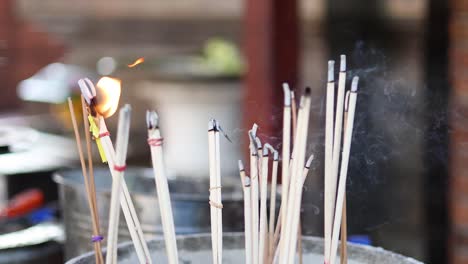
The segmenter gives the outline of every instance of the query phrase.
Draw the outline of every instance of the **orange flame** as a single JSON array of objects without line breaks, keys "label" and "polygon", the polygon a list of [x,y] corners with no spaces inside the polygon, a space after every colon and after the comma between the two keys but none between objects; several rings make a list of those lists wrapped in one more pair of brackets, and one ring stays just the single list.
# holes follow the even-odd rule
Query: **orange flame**
[{"label": "orange flame", "polygon": [[96,111],[101,115],[106,118],[112,116],[117,110],[121,92],[121,80],[109,77],[102,77],[96,85],[97,101],[96,107]]},{"label": "orange flame", "polygon": [[129,68],[132,68],[138,65],[139,64],[143,63],[145,60],[143,57],[141,57],[139,58],[131,64],[128,65]]}]

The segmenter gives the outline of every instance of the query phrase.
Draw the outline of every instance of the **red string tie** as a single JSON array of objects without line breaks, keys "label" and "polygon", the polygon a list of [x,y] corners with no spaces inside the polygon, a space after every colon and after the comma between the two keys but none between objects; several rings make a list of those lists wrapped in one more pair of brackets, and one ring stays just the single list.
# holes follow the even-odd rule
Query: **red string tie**
[{"label": "red string tie", "polygon": [[105,131],[107,132],[100,133],[98,137],[99,138],[105,137],[106,136],[110,136],[110,132],[109,131]]},{"label": "red string tie", "polygon": [[162,138],[150,138],[147,140],[149,145],[152,146],[162,146],[163,142],[164,139]]},{"label": "red string tie", "polygon": [[120,172],[121,172],[125,171],[126,167],[126,165],[118,166],[120,165],[114,165],[114,170]]}]

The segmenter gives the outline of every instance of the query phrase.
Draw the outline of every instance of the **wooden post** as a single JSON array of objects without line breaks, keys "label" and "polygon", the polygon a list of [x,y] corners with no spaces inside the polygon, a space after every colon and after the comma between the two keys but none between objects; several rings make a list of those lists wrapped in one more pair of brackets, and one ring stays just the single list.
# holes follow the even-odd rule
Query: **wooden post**
[{"label": "wooden post", "polygon": [[2,84],[1,88],[2,92],[2,96],[0,96],[0,110],[17,107],[19,104],[19,100],[16,95],[16,88],[11,77],[14,70],[13,62],[14,60],[14,51],[15,43],[14,34],[15,22],[13,14],[13,0],[0,0],[0,80],[2,80]]},{"label": "wooden post", "polygon": [[293,89],[297,90],[297,85],[299,69],[298,65],[299,49],[299,34],[297,4],[297,0],[256,0],[245,2],[246,8],[244,19],[244,49],[246,57],[247,69],[244,85],[245,104],[244,121],[244,128],[250,128],[255,121],[260,127],[259,134],[269,136],[266,140],[274,145],[281,142],[280,135],[282,123],[282,82],[288,82]]}]

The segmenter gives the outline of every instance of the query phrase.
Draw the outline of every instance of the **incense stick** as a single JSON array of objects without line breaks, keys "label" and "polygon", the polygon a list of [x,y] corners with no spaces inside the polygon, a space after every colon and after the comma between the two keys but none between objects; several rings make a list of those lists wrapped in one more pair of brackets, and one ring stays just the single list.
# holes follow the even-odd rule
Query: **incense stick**
[{"label": "incense stick", "polygon": [[[113,180],[116,179],[114,168],[115,152],[103,116],[98,116],[94,108],[96,101],[96,91],[93,84],[89,79],[85,78],[86,79],[80,79],[78,83],[84,98],[88,104],[90,112],[89,122],[93,122],[93,126],[97,127],[98,131],[93,130],[93,134],[96,139],[96,143],[102,152],[103,157],[106,158]],[[124,195],[120,197],[120,202],[131,237],[135,247],[141,259],[141,250],[144,254],[145,262],[151,264],[152,262],[146,242],[144,238],[141,226],[139,221],[125,181],[123,179],[121,188]],[[96,124],[96,118],[99,125]]]},{"label": "incense stick", "polygon": [[[289,164],[289,172],[290,177],[289,182],[287,203],[280,209],[286,212],[287,217],[285,221],[281,223],[282,227],[280,239],[279,252],[279,259],[280,263],[286,263],[291,246],[291,228],[292,224],[291,220],[294,201],[293,201],[295,189],[294,190],[295,184],[293,183],[297,180],[296,171],[299,153],[300,145],[300,137],[295,134],[293,147],[294,146]],[[296,133],[300,130],[303,125],[303,116],[304,97],[301,97],[301,101],[298,113],[298,122],[297,126]],[[293,231],[297,233],[297,230]]]},{"label": "incense stick", "polygon": [[258,264],[259,237],[259,204],[258,206],[259,198],[259,190],[258,167],[258,158],[257,146],[255,142],[255,135],[256,129],[249,130],[250,148],[251,153],[250,158],[250,168],[251,190],[251,214],[252,218],[251,222],[252,236],[252,264]]},{"label": "incense stick", "polygon": [[[302,232],[301,221],[299,222],[298,233],[298,248],[299,264],[301,264],[303,263],[302,244]],[[303,180],[303,186],[304,184],[306,179],[308,175],[308,173],[310,169],[311,164],[314,158],[314,156],[315,155],[311,154],[308,159],[303,170],[303,176],[302,174]]]},{"label": "incense stick", "polygon": [[155,181],[159,203],[162,224],[168,260],[169,264],[178,264],[178,254],[176,240],[174,223],[171,203],[167,177],[166,177],[162,146],[163,140],[160,133],[158,116],[155,111],[147,111],[146,120],[147,120],[148,136],[148,143],[150,146]]},{"label": "incense stick", "polygon": [[259,242],[259,263],[265,263],[265,256],[267,256],[267,249],[268,251],[267,242],[268,229],[267,214],[267,209],[268,175],[268,168],[269,150],[266,143],[263,150],[261,166],[262,166],[261,171],[261,179],[260,183],[261,187],[260,195],[261,193],[260,206],[260,218],[259,237],[260,241]]},{"label": "incense stick", "polygon": [[[343,198],[343,203],[341,227],[341,246],[340,263],[343,264],[347,264],[347,222],[346,201],[346,185],[345,187],[345,194]],[[343,123],[343,136],[346,132],[347,120],[348,113],[348,109],[346,106],[346,111],[344,112]],[[346,102],[349,102],[349,97],[350,93],[348,92],[346,95]]]},{"label": "incense stick", "polygon": [[271,182],[270,201],[269,227],[268,234],[269,234],[268,259],[268,263],[271,263],[273,258],[274,242],[275,221],[276,213],[276,204],[277,182],[278,166],[279,160],[279,156],[278,152],[272,146],[268,144],[269,149],[273,153],[272,174]]},{"label": "incense stick", "polygon": [[[289,168],[291,136],[291,92],[287,83],[283,84],[284,97],[283,120],[283,128],[282,151],[282,169],[281,173],[282,177],[281,196],[281,208],[286,207],[288,200],[289,176]],[[287,210],[281,210],[280,213],[281,222],[285,223],[287,218]],[[283,243],[280,239],[280,244],[284,247]]]},{"label": "incense stick", "polygon": [[[113,169],[115,172],[115,178],[112,182],[111,197],[109,219],[108,234],[106,264],[116,263],[117,259],[117,242],[118,226],[120,210],[119,205],[121,189],[121,184],[125,168],[125,163],[128,146],[130,123],[130,116],[131,110],[129,105],[125,105],[119,112],[119,117],[116,147],[116,155],[115,160],[116,164]],[[140,252],[143,257],[140,261],[144,261],[144,256],[143,251]],[[138,247],[137,252],[140,250]]]},{"label": "incense stick", "polygon": [[[294,146],[293,164],[294,173],[292,174],[290,188],[290,196],[288,202],[288,215],[290,215],[286,226],[289,228],[287,240],[289,245],[287,256],[287,263],[293,263],[297,244],[297,233],[300,216],[300,210],[303,185],[302,172],[305,161],[305,154],[307,142],[308,128],[310,114],[311,96],[311,88],[306,87],[302,103],[301,101],[300,110],[298,116],[298,123],[296,141],[298,144]],[[281,263],[285,263],[280,260]]]},{"label": "incense stick", "polygon": [[250,178],[246,177],[244,168],[243,164],[241,160],[238,162],[241,181],[243,187],[244,197],[244,222],[245,248],[245,264],[251,264],[252,254],[252,240],[251,236],[252,232],[251,227],[251,199],[250,182]]},{"label": "incense stick", "polygon": [[210,181],[210,201],[211,223],[212,237],[213,259],[213,263],[218,264],[222,263],[222,224],[221,211],[222,207],[221,198],[221,189],[220,168],[219,135],[219,126],[216,120],[210,119],[208,126],[209,147]]},{"label": "incense stick", "polygon": [[335,204],[336,190],[336,183],[338,178],[338,174],[340,157],[341,144],[343,133],[342,134],[343,122],[343,106],[345,93],[346,71],[346,56],[341,54],[340,67],[339,77],[338,84],[338,90],[336,102],[335,127],[333,145],[332,170],[331,174],[333,179],[332,187],[330,189],[332,192],[330,196],[332,197],[332,204]]},{"label": "incense stick", "polygon": [[244,185],[246,176],[245,169],[242,161],[240,160],[238,160],[239,175],[241,180],[241,185],[244,190]]},{"label": "incense stick", "polygon": [[335,211],[335,216],[333,226],[332,241],[331,248],[330,263],[333,264],[336,258],[336,254],[337,248],[339,231],[341,222],[343,203],[344,199],[346,183],[350,152],[351,144],[354,122],[355,111],[357,98],[357,93],[359,77],[354,77],[352,82],[351,91],[349,97],[349,101],[347,105],[348,112],[346,128],[346,134],[344,135],[342,161],[339,181],[337,197],[337,205]]},{"label": "incense stick", "polygon": [[347,221],[346,202],[346,191],[345,189],[345,194],[343,198],[342,218],[341,225],[341,242],[340,247],[341,245],[340,259],[340,263],[343,264],[347,264]]},{"label": "incense stick", "polygon": [[[294,91],[291,91],[291,100],[292,120],[292,132],[293,138],[292,137],[293,142],[296,134],[297,124],[297,117],[296,106],[295,95]],[[298,247],[297,252],[299,256],[299,264],[302,264],[302,236],[301,223],[301,219],[298,226]]]},{"label": "incense stick", "polygon": [[[81,139],[79,132],[77,123],[74,111],[73,103],[70,97],[67,99],[73,127],[79,156],[80,161],[83,175],[85,188],[87,193],[88,200],[88,204],[92,217],[93,234],[96,236],[99,236],[97,218],[95,214],[96,210],[94,210],[93,201],[91,197],[91,192],[87,174],[85,161],[83,152],[82,148]],[[95,247],[96,261],[103,261],[102,257],[102,253],[100,247]]]},{"label": "incense stick", "polygon": [[[210,202],[215,201],[215,194],[210,189],[216,186],[216,169],[215,146],[214,131],[216,127],[215,120],[210,120],[208,127],[208,133],[209,155],[209,161],[210,183],[209,197]],[[217,226],[216,228],[217,222],[216,213],[210,203],[210,211],[211,233],[212,251],[212,255],[213,263],[217,263],[218,257],[217,258],[218,253],[217,232]]]},{"label": "incense stick", "polygon": [[[121,191],[124,196],[120,196],[120,203],[132,241],[139,257],[141,263],[152,263],[147,244],[144,238],[141,226],[132,200],[126,184],[125,180],[121,180]],[[108,132],[105,122],[102,116],[97,119],[99,119],[99,124],[100,134],[106,135],[101,138],[103,149],[108,160],[108,164],[113,180],[117,177],[113,168],[115,167],[115,152],[111,141]]]},{"label": "incense stick", "polygon": [[290,92],[291,96],[291,107],[292,117],[291,115],[292,121],[292,139],[294,142],[294,137],[296,133],[297,125],[297,110],[295,96],[295,92],[293,91]]},{"label": "incense stick", "polygon": [[[302,244],[302,232],[301,221],[299,222],[298,233],[298,240],[297,238],[298,248],[299,264],[301,264],[303,263]],[[308,159],[304,167],[303,172],[303,176],[302,174],[303,180],[303,184],[302,182],[303,186],[308,175],[308,173],[310,169],[311,164],[314,158],[314,156],[315,155],[311,154]]]},{"label": "incense stick", "polygon": [[93,210],[92,216],[95,222],[96,222],[96,226],[97,230],[93,230],[93,237],[97,239],[93,239],[91,240],[95,240],[94,245],[95,251],[97,252],[96,257],[96,263],[104,263],[101,246],[101,240],[99,219],[99,215],[97,211],[96,193],[95,188],[95,183],[93,167],[93,163],[91,147],[91,142],[89,124],[86,115],[87,111],[86,108],[86,104],[83,96],[81,96],[82,114],[84,126],[84,131],[86,143],[88,164],[88,181],[90,185],[90,195],[92,200]]},{"label": "incense stick", "polygon": [[[217,215],[218,241],[218,263],[222,263],[223,238],[222,221],[222,207],[221,179],[221,169],[220,146],[220,137],[219,132],[223,130],[221,128],[218,121],[216,123],[217,127],[217,131],[215,131],[216,154],[216,162],[217,166],[216,171],[216,175],[217,187],[215,191],[217,201],[221,206],[220,208],[217,208]],[[225,133],[225,137],[230,141],[230,140]]]},{"label": "incense stick", "polygon": [[334,204],[334,195],[336,187],[336,180],[332,173],[333,145],[333,131],[334,93],[335,88],[334,79],[334,61],[328,61],[328,80],[326,92],[326,111],[325,134],[325,154],[324,158],[325,162],[324,168],[325,168],[325,181],[324,218],[324,262],[329,263],[330,244],[332,233],[332,228]]}]

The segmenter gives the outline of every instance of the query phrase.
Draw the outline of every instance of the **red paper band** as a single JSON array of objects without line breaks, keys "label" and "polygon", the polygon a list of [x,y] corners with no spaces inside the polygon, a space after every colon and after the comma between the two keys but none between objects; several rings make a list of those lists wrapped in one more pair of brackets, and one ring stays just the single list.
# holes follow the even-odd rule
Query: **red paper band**
[{"label": "red paper band", "polygon": [[125,171],[126,167],[126,165],[118,166],[119,165],[114,165],[114,170],[120,172],[121,172]]},{"label": "red paper band", "polygon": [[101,138],[105,136],[110,136],[110,132],[109,131],[105,131],[107,132],[100,133],[98,137],[99,138]]},{"label": "red paper band", "polygon": [[148,144],[151,146],[162,146],[163,142],[164,139],[162,138],[151,138],[147,140]]}]

